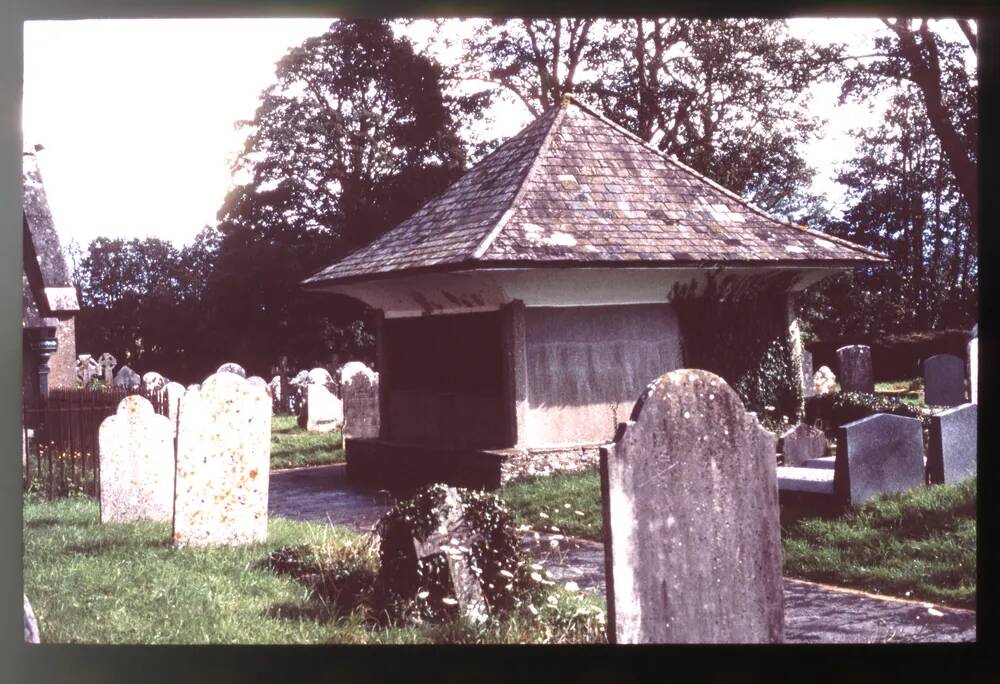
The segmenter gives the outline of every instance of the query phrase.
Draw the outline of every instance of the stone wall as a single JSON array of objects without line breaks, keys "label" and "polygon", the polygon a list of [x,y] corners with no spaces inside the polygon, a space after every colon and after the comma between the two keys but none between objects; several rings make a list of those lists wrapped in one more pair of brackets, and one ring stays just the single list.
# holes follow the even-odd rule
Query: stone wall
[{"label": "stone wall", "polygon": [[566,448],[529,450],[505,450],[506,458],[500,464],[500,480],[502,485],[528,477],[553,474],[557,472],[573,472],[597,468],[599,463],[599,447],[595,445]]}]

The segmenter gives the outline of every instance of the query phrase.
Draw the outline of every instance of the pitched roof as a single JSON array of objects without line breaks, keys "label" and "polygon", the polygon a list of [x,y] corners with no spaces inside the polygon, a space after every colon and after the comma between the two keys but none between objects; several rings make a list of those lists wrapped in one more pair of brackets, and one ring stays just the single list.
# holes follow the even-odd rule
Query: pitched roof
[{"label": "pitched roof", "polygon": [[885,261],[884,255],[838,238],[776,218],[656,149],[569,96],[479,162],[450,187],[396,227],[305,280],[305,284],[358,280],[414,270],[539,265],[631,265],[766,264],[817,265],[832,263],[862,265]]}]

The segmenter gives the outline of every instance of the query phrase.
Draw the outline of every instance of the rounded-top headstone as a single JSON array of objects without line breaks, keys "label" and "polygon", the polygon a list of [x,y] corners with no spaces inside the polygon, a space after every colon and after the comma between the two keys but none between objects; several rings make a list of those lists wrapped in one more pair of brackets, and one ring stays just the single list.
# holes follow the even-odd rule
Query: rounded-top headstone
[{"label": "rounded-top headstone", "polygon": [[166,378],[159,373],[154,371],[146,372],[142,377],[142,382],[146,389],[150,391],[158,391],[164,389],[167,383]]},{"label": "rounded-top headstone", "polygon": [[842,391],[850,392],[874,393],[874,384],[871,351],[870,347],[866,345],[847,345],[836,350],[838,362],[838,375]]},{"label": "rounded-top headstone", "polygon": [[193,383],[188,385],[186,389],[189,391],[195,390],[199,390],[201,386],[200,383]]},{"label": "rounded-top headstone", "polygon": [[960,357],[948,354],[940,354],[932,356],[925,360],[923,365],[924,383],[924,398],[926,404],[940,406],[957,406],[966,402],[965,389],[965,363]]},{"label": "rounded-top headstone", "polygon": [[268,388],[268,384],[266,380],[259,376],[252,376],[247,378],[247,382],[254,386],[258,387],[262,389],[267,392]]},{"label": "rounded-top headstone", "polygon": [[352,361],[345,364],[340,370],[340,378],[342,384],[348,384],[357,375],[363,375],[372,383],[376,382],[376,373],[364,363],[359,361]]},{"label": "rounded-top headstone", "polygon": [[826,366],[821,366],[813,376],[813,381],[814,393],[817,395],[823,395],[835,392],[837,379],[832,370]]},{"label": "rounded-top headstone", "polygon": [[243,367],[238,364],[229,362],[223,364],[217,369],[216,373],[226,372],[235,374],[243,378],[246,378],[246,372]]},{"label": "rounded-top headstone", "polygon": [[307,378],[309,384],[314,384],[329,385],[333,384],[333,379],[330,373],[324,368],[314,368],[308,372]]},{"label": "rounded-top headstone", "polygon": [[309,372],[305,370],[301,370],[290,380],[290,384],[297,385],[306,385],[309,381]]},{"label": "rounded-top headstone", "polygon": [[138,387],[142,384],[142,379],[138,374],[126,365],[122,365],[115,375],[113,382],[114,386],[133,388]]}]

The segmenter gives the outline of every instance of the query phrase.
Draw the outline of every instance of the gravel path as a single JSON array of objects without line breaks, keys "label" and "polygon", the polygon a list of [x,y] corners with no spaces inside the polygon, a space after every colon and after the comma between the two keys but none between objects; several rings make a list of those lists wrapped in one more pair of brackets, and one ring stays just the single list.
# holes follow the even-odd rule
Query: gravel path
[{"label": "gravel path", "polygon": [[[976,612],[890,598],[785,578],[784,583],[785,617],[785,638],[787,643],[846,643],[959,642],[976,640]],[[393,503],[389,494],[351,485],[345,480],[345,465],[340,464],[271,473],[270,479],[269,515],[347,526],[358,531],[367,531]],[[603,544],[579,539],[553,539],[552,535],[528,533],[522,536],[522,547],[546,566],[555,580],[576,582],[580,588],[602,596],[605,592]]]}]

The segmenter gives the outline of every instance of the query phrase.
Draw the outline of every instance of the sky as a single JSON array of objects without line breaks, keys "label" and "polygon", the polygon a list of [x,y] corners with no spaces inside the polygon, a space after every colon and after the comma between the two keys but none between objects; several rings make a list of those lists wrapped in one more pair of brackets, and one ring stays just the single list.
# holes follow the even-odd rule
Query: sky
[{"label": "sky", "polygon": [[[180,245],[191,242],[204,225],[215,225],[216,214],[233,180],[229,167],[244,142],[233,124],[253,117],[260,93],[273,81],[274,65],[288,49],[328,29],[330,19],[214,19],[39,21],[25,23],[22,128],[25,147],[42,144],[39,160],[55,223],[65,248],[72,239],[84,247],[97,237],[159,237]],[[829,120],[826,135],[807,149],[807,158],[819,171],[816,187],[837,204],[840,190],[831,178],[853,148],[847,130],[870,121],[873,103],[836,106],[836,85],[814,88],[814,111]],[[794,34],[820,41],[839,40],[867,48],[882,24],[876,19],[800,19],[789,22]],[[492,131],[504,138],[519,131],[532,118],[524,106],[506,97],[492,113]],[[410,35],[419,46],[427,35],[426,26],[415,26]],[[461,51],[454,48],[441,59],[461,59]]]}]

